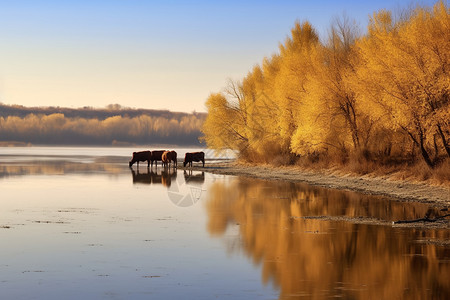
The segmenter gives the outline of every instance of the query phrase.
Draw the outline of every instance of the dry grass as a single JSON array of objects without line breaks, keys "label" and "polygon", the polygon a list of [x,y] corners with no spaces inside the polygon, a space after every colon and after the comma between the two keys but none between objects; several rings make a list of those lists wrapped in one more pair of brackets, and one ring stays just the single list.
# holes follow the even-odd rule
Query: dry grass
[{"label": "dry grass", "polygon": [[433,169],[428,166],[421,160],[414,162],[408,161],[404,159],[376,160],[361,154],[347,157],[324,155],[319,154],[300,158],[292,155],[273,155],[271,159],[259,157],[250,160],[243,158],[240,160],[252,164],[268,164],[275,167],[281,167],[294,165],[304,170],[319,171],[336,174],[342,176],[355,176],[378,177],[390,180],[401,181],[408,181],[414,183],[425,183],[440,186],[450,186],[450,159],[446,159]]},{"label": "dry grass", "polygon": [[275,167],[297,166],[303,170],[318,171],[336,174],[342,176],[362,176],[375,178],[376,177],[392,180],[408,181],[412,183],[424,183],[441,186],[450,186],[450,158],[444,159],[434,168],[430,168],[418,155],[412,156],[411,154],[395,155],[372,154],[367,151],[362,151],[358,153],[347,153],[340,151],[324,153],[316,153],[301,157],[295,155],[291,153],[280,153],[280,149],[268,149],[268,151],[258,154],[254,151],[241,152],[239,161],[255,165],[262,165],[266,164]]}]

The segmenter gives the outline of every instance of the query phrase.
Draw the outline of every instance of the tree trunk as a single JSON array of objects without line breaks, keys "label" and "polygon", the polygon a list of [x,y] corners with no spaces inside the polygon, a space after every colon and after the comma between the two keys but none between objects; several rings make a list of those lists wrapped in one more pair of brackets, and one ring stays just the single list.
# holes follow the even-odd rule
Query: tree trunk
[{"label": "tree trunk", "polygon": [[422,156],[424,159],[426,163],[430,168],[434,168],[435,166],[435,165],[431,159],[424,145],[424,140],[422,132],[419,137],[420,139],[420,148]]},{"label": "tree trunk", "polygon": [[438,130],[438,132],[442,140],[442,142],[447,153],[448,157],[450,157],[450,147],[447,142],[445,135],[439,123],[437,126]]},{"label": "tree trunk", "polygon": [[424,159],[426,163],[430,168],[434,168],[435,165],[434,164],[431,160],[428,153],[424,147],[423,145],[420,145],[421,152],[422,156]]},{"label": "tree trunk", "polygon": [[407,132],[407,133],[410,137],[415,145],[419,146],[423,158],[426,163],[430,168],[434,168],[435,165],[434,164],[430,158],[430,157],[424,145],[424,138],[422,130],[420,127],[418,128],[419,134],[419,141],[415,138],[414,134],[411,133],[407,128],[402,126],[402,129]]}]

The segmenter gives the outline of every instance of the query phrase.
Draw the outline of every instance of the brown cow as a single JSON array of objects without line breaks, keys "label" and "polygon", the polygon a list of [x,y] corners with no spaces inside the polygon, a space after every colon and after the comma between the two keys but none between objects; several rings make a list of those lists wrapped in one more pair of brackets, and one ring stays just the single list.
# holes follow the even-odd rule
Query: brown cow
[{"label": "brown cow", "polygon": [[157,167],[157,161],[162,161],[162,154],[166,151],[164,150],[155,150],[157,151],[152,151],[151,160],[151,165],[153,168],[153,162],[155,162],[155,166]]},{"label": "brown cow", "polygon": [[204,159],[205,153],[203,152],[195,152],[189,153],[189,152],[185,154],[184,165],[185,168],[188,163],[192,168],[192,163],[193,161],[198,162],[202,162],[204,168],[205,161],[205,157]]},{"label": "brown cow", "polygon": [[150,166],[151,158],[152,154],[151,151],[142,151],[140,152],[133,152],[132,160],[129,163],[129,167],[131,168],[133,164],[137,162],[137,166],[139,169],[139,162],[142,161],[147,161],[148,163],[148,167]]},{"label": "brown cow", "polygon": [[166,167],[170,166],[170,162],[174,162],[173,163],[174,168],[177,167],[177,153],[174,151],[165,151],[162,155],[162,160],[163,166],[167,166]]},{"label": "brown cow", "polygon": [[168,153],[170,153],[169,151],[165,151],[162,155],[161,159],[162,161],[162,165],[163,167],[167,167],[168,166],[170,161],[168,157]]},{"label": "brown cow", "polygon": [[177,168],[177,152],[175,151],[171,151],[171,158],[173,162],[175,167]]}]

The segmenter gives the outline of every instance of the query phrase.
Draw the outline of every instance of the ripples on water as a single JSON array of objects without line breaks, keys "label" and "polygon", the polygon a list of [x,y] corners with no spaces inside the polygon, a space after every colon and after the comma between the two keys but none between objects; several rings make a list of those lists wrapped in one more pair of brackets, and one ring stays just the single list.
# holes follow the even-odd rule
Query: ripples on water
[{"label": "ripples on water", "polygon": [[[206,172],[139,168],[130,170],[127,165],[132,149],[114,148],[52,148],[24,149],[0,149],[0,188],[1,192],[0,235],[1,240],[0,287],[2,299],[78,299],[82,298],[157,299],[183,298],[188,299],[323,299],[334,297],[349,299],[448,299],[450,294],[450,263],[449,230],[396,227],[389,225],[392,220],[421,218],[429,208],[426,204],[402,203],[381,197],[364,196],[360,194],[315,188],[301,184],[212,175]],[[374,225],[374,221],[381,221],[382,225]]]}]

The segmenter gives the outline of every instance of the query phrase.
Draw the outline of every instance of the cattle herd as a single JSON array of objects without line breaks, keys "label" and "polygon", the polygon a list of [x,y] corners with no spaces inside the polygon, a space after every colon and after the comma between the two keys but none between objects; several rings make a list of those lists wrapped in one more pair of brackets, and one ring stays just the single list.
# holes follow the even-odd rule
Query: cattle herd
[{"label": "cattle herd", "polygon": [[[139,162],[143,162],[147,161],[148,165],[147,166],[149,169],[150,165],[153,169],[153,164],[155,161],[155,167],[157,167],[157,162],[161,161],[163,167],[170,167],[171,163],[175,169],[177,166],[177,154],[175,151],[156,150],[152,151],[133,152],[131,161],[129,161],[129,167],[131,168],[134,163],[137,163],[139,169]],[[185,154],[183,165],[185,168],[187,164],[192,168],[192,162],[202,162],[204,168],[205,160],[205,156],[204,152],[189,152]]]}]

